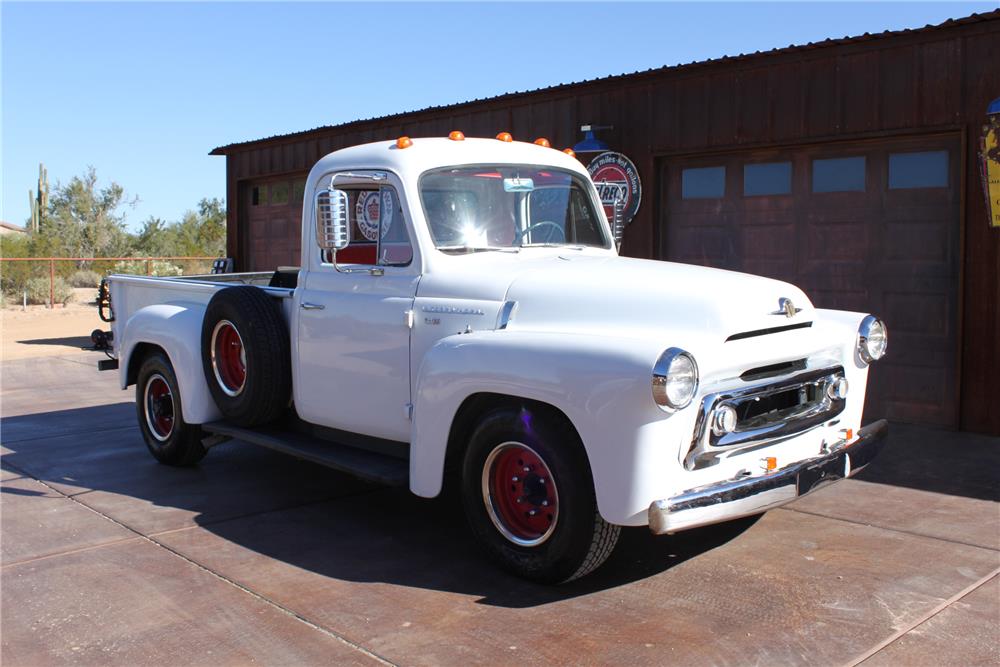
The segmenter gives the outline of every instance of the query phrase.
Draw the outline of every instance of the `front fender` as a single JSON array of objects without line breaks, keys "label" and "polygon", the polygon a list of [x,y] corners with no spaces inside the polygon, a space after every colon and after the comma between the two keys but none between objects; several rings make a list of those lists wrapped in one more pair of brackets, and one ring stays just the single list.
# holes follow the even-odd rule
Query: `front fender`
[{"label": "front fender", "polygon": [[[667,415],[653,403],[650,386],[652,367],[665,346],[646,341],[595,336],[508,331],[488,331],[447,337],[437,342],[425,355],[416,380],[413,439],[411,443],[410,470],[411,491],[420,496],[432,497],[441,492],[446,451],[451,425],[462,402],[473,394],[488,392],[541,401],[560,409],[571,421],[581,437],[592,470],[599,511],[608,522],[633,525],[644,521],[650,497],[668,488],[680,443],[665,434],[685,431],[679,422],[689,420],[686,414]],[[671,420],[677,428],[663,428]]]},{"label": "front fender", "polygon": [[163,304],[146,306],[134,313],[126,322],[123,339],[125,343],[123,351],[120,378],[122,389],[128,386],[128,370],[137,346],[144,343],[159,346],[165,351],[173,367],[179,387],[184,420],[189,423],[199,424],[218,419],[222,416],[215,404],[204,376],[201,354],[201,329],[206,305],[195,303]]}]

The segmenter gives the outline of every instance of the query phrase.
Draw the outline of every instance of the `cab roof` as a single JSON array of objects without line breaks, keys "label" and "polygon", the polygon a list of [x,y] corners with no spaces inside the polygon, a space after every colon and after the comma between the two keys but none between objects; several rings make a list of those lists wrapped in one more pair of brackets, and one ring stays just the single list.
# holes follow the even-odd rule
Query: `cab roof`
[{"label": "cab roof", "polygon": [[348,169],[365,170],[383,170],[395,172],[403,179],[413,178],[426,171],[444,167],[477,164],[523,164],[555,167],[586,175],[586,170],[577,159],[559,150],[530,143],[514,141],[506,142],[495,139],[469,138],[454,140],[447,138],[434,137],[430,138],[412,138],[409,147],[399,148],[396,141],[384,141],[353,146],[335,151],[321,158],[312,169],[311,176]]}]

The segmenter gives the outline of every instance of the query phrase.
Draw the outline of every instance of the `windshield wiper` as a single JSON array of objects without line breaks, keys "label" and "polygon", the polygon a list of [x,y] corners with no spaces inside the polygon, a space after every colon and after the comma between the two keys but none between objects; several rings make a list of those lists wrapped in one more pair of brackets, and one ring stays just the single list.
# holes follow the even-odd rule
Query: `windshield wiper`
[{"label": "windshield wiper", "polygon": [[556,247],[574,250],[582,250],[586,247],[583,245],[576,245],[560,243],[529,243],[527,244],[521,244],[519,248],[542,247]]},{"label": "windshield wiper", "polygon": [[459,245],[452,245],[448,246],[437,246],[437,250],[445,251],[468,252],[466,253],[486,251],[508,252],[517,253],[520,249],[516,247],[479,246]]}]

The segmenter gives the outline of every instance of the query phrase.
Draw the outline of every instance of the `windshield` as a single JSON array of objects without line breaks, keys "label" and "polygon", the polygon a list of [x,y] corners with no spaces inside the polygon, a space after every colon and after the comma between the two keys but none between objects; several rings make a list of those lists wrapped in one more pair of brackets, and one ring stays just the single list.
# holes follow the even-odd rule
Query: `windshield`
[{"label": "windshield", "polygon": [[546,167],[522,165],[482,165],[434,170],[422,175],[420,190],[424,211],[436,247],[447,252],[474,252],[480,250],[499,250],[538,246],[611,247],[602,221],[595,209],[584,179],[572,173]]}]

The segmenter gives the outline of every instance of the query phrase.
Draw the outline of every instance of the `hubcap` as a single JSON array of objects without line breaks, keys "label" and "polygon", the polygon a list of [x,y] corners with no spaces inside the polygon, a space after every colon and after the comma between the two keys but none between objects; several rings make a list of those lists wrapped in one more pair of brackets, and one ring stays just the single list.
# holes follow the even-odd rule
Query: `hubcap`
[{"label": "hubcap", "polygon": [[172,394],[169,385],[161,374],[154,374],[148,380],[144,391],[145,414],[148,428],[155,438],[160,441],[166,441],[171,435],[174,424],[174,407]]},{"label": "hubcap", "polygon": [[549,538],[557,525],[559,508],[557,484],[549,468],[542,458],[530,447],[518,442],[506,442],[493,449],[484,463],[482,479],[482,494],[487,511],[495,526],[506,539],[520,546],[538,546]]},{"label": "hubcap", "polygon": [[211,345],[211,358],[214,374],[219,385],[228,396],[237,396],[242,392],[246,379],[246,354],[240,334],[233,324],[227,320],[221,320],[216,325],[213,331]]}]

